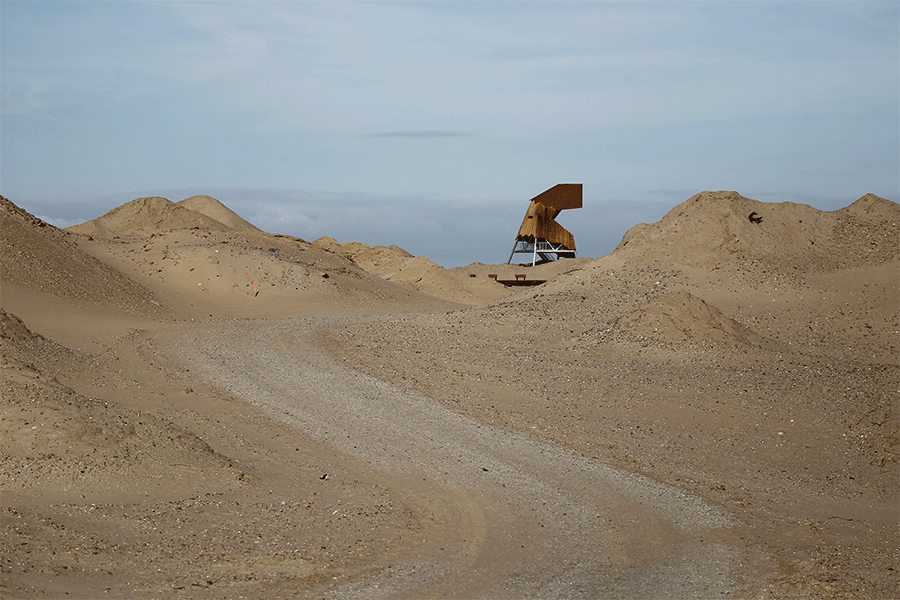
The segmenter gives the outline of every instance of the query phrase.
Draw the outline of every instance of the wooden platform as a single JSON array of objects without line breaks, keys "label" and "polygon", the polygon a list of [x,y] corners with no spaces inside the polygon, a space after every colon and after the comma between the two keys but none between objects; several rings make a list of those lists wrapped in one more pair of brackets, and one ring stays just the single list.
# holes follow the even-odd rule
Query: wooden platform
[{"label": "wooden platform", "polygon": [[514,280],[503,280],[497,279],[495,275],[488,277],[494,278],[497,282],[507,286],[534,286],[546,283],[546,280],[528,280],[526,274],[516,274]]}]

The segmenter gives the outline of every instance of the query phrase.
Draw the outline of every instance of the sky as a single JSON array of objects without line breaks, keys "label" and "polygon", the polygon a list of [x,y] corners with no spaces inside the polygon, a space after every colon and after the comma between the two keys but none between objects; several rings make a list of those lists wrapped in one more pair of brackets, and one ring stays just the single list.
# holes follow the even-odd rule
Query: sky
[{"label": "sky", "polygon": [[160,195],[173,201],[208,193],[263,230],[312,240],[324,236],[376,245],[396,245],[446,266],[506,263],[529,200],[557,183],[584,183],[584,208],[562,212],[557,220],[574,234],[579,256],[597,257],[610,253],[633,224],[658,221],[667,211],[702,190],[733,190],[762,202],[801,202],[826,211],[842,208],[867,193],[900,200],[900,2],[664,2],[434,2],[174,2],[4,2],[0,9],[0,195],[59,227],[87,221],[135,198]]}]

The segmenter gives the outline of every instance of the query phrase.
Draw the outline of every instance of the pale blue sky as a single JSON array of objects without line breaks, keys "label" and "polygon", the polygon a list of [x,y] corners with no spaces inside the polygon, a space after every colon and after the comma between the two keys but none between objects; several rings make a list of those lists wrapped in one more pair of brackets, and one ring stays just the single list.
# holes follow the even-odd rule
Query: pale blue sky
[{"label": "pale blue sky", "polygon": [[3,2],[0,17],[0,194],[60,226],[88,220],[138,196],[161,195],[176,201],[197,193],[209,193],[258,226],[273,233],[400,246],[447,266],[505,262],[529,199],[559,182],[583,182],[585,208],[561,214],[559,221],[574,233],[581,256],[600,256],[612,250],[630,225],[655,220],[698,191],[728,189],[762,201],[794,201],[833,211],[869,192],[897,201],[900,194],[900,12],[899,2],[364,2]]}]

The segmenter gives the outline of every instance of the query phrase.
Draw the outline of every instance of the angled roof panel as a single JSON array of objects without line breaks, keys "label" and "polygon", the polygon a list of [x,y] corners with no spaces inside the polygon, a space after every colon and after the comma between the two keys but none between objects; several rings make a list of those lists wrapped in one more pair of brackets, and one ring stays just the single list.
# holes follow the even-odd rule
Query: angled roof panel
[{"label": "angled roof panel", "polygon": [[583,184],[577,183],[567,183],[565,184],[558,184],[535,197],[530,201],[539,203],[546,206],[561,210],[582,208],[582,192]]}]

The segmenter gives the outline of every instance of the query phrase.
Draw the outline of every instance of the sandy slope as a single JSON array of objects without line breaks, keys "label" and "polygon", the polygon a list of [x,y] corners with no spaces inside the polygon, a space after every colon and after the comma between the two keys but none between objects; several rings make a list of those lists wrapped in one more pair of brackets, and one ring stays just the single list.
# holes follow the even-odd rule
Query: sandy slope
[{"label": "sandy slope", "polygon": [[155,318],[165,318],[168,313],[153,294],[114,268],[77,250],[76,238],[32,216],[0,196],[0,257],[0,280],[3,284],[5,297],[11,288],[19,287],[57,298],[95,305],[136,315],[145,315]]},{"label": "sandy slope", "polygon": [[207,216],[233,229],[242,231],[261,232],[258,228],[245,220],[222,204],[218,200],[206,195],[196,195],[178,202],[177,206],[185,208]]},{"label": "sandy slope", "polygon": [[[735,594],[753,597],[892,597],[897,584],[898,279],[899,207],[871,194],[833,214],[790,203],[763,204],[731,192],[703,192],[676,207],[658,223],[634,227],[612,255],[529,268],[476,264],[449,270],[398,249],[276,236],[261,232],[210,197],[138,199],[66,233],[1,200],[2,401],[3,596],[72,595],[79,597],[191,596],[345,597],[451,595],[463,588],[467,595],[567,597]],[[689,493],[691,515],[725,512],[730,524],[719,532],[679,526],[671,501],[635,490],[607,497],[614,480],[635,482],[610,463]],[[534,288],[504,288],[487,276],[520,274],[549,282]],[[352,365],[394,385],[361,376],[341,365]],[[588,524],[604,513],[609,527]],[[449,413],[416,392],[448,404]],[[284,318],[316,317],[304,325]]]},{"label": "sandy slope", "polygon": [[[190,597],[284,596],[331,581],[333,576],[367,571],[402,544],[402,535],[418,527],[397,494],[388,494],[382,485],[353,478],[354,464],[333,454],[325,457],[317,448],[264,416],[204,389],[176,388],[166,375],[134,365],[124,378],[117,370],[129,357],[109,362],[101,355],[72,352],[28,331],[18,320],[3,313],[0,340],[3,344],[2,462],[3,529],[0,539],[4,559],[0,588],[5,598],[28,597],[132,598],[183,595]],[[86,397],[45,374],[54,370],[101,397]],[[323,473],[344,472],[350,479],[333,486],[320,479]],[[353,510],[357,517],[350,521],[336,516],[334,507]],[[91,382],[79,381],[72,369],[91,371]]]}]

